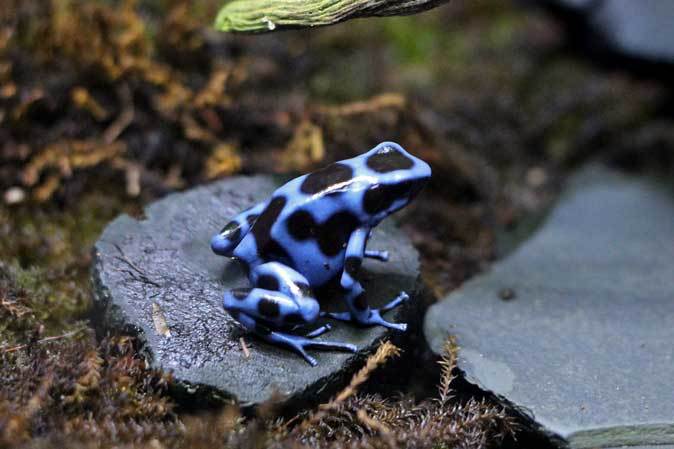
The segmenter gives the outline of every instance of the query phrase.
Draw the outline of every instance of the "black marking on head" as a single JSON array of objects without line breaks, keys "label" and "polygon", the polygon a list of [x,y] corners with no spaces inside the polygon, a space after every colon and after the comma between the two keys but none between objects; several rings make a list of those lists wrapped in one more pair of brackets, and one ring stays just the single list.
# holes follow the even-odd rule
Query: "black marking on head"
[{"label": "black marking on head", "polygon": [[285,315],[283,319],[285,323],[291,325],[296,325],[305,323],[306,321],[303,316],[299,313],[295,312]]},{"label": "black marking on head", "polygon": [[324,191],[337,184],[349,181],[353,176],[353,171],[351,167],[341,163],[334,163],[308,175],[307,175],[300,188],[301,192],[308,194],[315,194]]},{"label": "black marking on head", "polygon": [[318,241],[319,246],[323,254],[331,257],[337,255],[345,248],[349,238],[352,233],[360,224],[358,219],[354,214],[345,211],[335,213],[331,216],[321,225]]},{"label": "black marking on head", "polygon": [[392,171],[409,169],[414,166],[414,162],[398,150],[390,147],[385,147],[367,159],[366,164],[369,168],[379,173],[387,173]]},{"label": "black marking on head", "polygon": [[362,262],[362,258],[354,256],[348,256],[345,261],[345,270],[351,277],[355,277],[359,270],[361,266]]},{"label": "black marking on head", "polygon": [[309,285],[303,282],[296,282],[295,284],[296,286],[300,291],[303,297],[313,297],[313,294],[311,289]]},{"label": "black marking on head", "polygon": [[240,224],[236,221],[231,221],[225,225],[220,232],[220,236],[221,235],[232,241],[236,241],[240,240],[241,236],[241,228]]},{"label": "black marking on head", "polygon": [[245,217],[249,225],[250,226],[252,227],[255,223],[256,221],[259,216],[258,214],[252,214]]},{"label": "black marking on head", "polygon": [[318,226],[312,214],[305,210],[297,210],[288,217],[287,226],[289,234],[296,240],[301,241],[313,237],[317,234],[317,228]]},{"label": "black marking on head", "polygon": [[257,305],[258,311],[263,317],[271,318],[275,318],[280,316],[280,307],[278,303],[272,299],[265,297],[261,297]]},{"label": "black marking on head", "polygon": [[405,199],[410,200],[417,194],[426,183],[426,179],[414,179],[412,180],[402,181],[395,184],[378,184],[373,186],[364,193],[363,200],[363,208],[366,213],[371,214],[376,214],[388,210],[395,201],[401,199]]},{"label": "black marking on head", "polygon": [[356,309],[360,311],[363,311],[368,309],[368,305],[365,292],[362,292],[354,299],[353,304]]},{"label": "black marking on head", "polygon": [[264,274],[258,277],[256,285],[258,288],[273,291],[279,291],[280,284],[278,279],[274,275]]},{"label": "black marking on head", "polygon": [[245,300],[248,296],[251,290],[247,288],[236,288],[231,290],[231,293],[234,298],[241,301]]}]

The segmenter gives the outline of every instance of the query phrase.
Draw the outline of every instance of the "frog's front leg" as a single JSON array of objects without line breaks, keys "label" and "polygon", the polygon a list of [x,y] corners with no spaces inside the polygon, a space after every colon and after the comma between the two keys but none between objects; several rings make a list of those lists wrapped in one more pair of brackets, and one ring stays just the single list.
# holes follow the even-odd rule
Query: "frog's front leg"
[{"label": "frog's front leg", "polygon": [[224,308],[247,329],[269,342],[290,347],[304,357],[312,366],[316,366],[316,360],[306,353],[306,349],[311,347],[355,352],[357,348],[351,344],[312,340],[331,329],[329,325],[322,326],[302,336],[288,333],[299,326],[313,323],[319,315],[319,305],[312,293],[306,278],[296,271],[277,262],[270,262],[259,266],[251,272],[251,279],[256,287],[251,289],[235,289],[225,293]]},{"label": "frog's front leg", "polygon": [[237,215],[230,221],[226,224],[220,232],[212,237],[211,242],[211,248],[216,254],[231,257],[233,251],[236,247],[250,230],[255,222],[266,206],[268,202],[262,202],[254,206],[245,210]]},{"label": "frog's front leg", "polygon": [[[385,262],[389,261],[389,255],[388,251],[384,250],[370,250],[364,249],[363,255],[365,258],[369,258]],[[366,241],[371,237],[372,233],[372,229],[370,229],[367,234]]]},{"label": "frog's front leg", "polygon": [[355,277],[362,264],[363,258],[368,256],[365,248],[370,231],[366,228],[359,228],[353,232],[349,239],[346,250],[344,268],[340,283],[345,292],[345,298],[349,311],[337,313],[331,312],[323,315],[345,321],[353,321],[362,325],[380,325],[402,331],[406,330],[407,325],[403,323],[392,323],[385,320],[382,314],[396,307],[409,299],[408,293],[402,292],[394,299],[379,309],[371,309],[367,303],[365,292],[362,286]]}]

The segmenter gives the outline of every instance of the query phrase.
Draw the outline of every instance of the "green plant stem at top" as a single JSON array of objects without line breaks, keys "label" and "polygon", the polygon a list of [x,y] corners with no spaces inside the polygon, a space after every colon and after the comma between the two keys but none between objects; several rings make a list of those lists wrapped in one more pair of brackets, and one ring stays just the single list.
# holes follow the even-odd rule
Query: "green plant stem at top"
[{"label": "green plant stem at top", "polygon": [[285,28],[296,28],[320,26],[328,25],[359,17],[403,15],[413,14],[433,8],[450,0],[232,0],[224,5],[219,12],[216,19],[215,26],[219,31],[248,33],[267,32]]}]

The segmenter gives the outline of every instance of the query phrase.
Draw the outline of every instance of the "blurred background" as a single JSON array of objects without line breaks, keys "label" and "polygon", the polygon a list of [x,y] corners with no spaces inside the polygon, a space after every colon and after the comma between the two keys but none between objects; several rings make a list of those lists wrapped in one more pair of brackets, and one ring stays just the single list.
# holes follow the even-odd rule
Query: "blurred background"
[{"label": "blurred background", "polygon": [[[161,375],[126,371],[127,394],[120,397],[120,377],[106,378],[110,389],[65,405],[36,396],[46,382],[59,383],[66,392],[84,374],[67,370],[88,362],[113,368],[113,360],[136,360],[129,340],[97,344],[85,320],[90,306],[89,268],[92,245],[107,222],[122,212],[139,217],[145,204],[168,193],[237,174],[274,173],[290,176],[363,152],[383,140],[394,140],[433,165],[434,178],[424,194],[402,213],[402,225],[422,254],[424,278],[435,295],[443,295],[498,256],[495,234],[500,230],[511,229],[550,206],[566,176],[582,163],[598,159],[629,172],[648,172],[671,178],[674,168],[674,114],[671,82],[673,50],[667,27],[649,22],[629,9],[599,8],[596,1],[522,2],[491,0],[456,0],[421,15],[356,20],[325,28],[258,35],[226,35],[211,28],[220,2],[163,0],[90,1],[62,0],[0,0],[0,287],[6,297],[22,298],[18,309],[1,308],[0,343],[5,350],[46,336],[78,331],[78,337],[50,346],[52,353],[16,354],[3,352],[0,377],[14,382],[0,387],[0,429],[14,415],[17,428],[11,438],[29,438],[41,433],[82,429],[71,422],[89,422],[92,429],[124,410],[140,422],[163,422],[172,411],[171,401],[161,393]],[[647,1],[643,7],[656,20],[672,17],[672,2]]]}]

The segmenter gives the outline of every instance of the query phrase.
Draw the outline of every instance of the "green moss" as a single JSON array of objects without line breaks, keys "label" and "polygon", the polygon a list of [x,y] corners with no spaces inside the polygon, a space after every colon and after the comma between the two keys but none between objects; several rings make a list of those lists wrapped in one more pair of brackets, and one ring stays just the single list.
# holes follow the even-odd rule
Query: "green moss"
[{"label": "green moss", "polygon": [[439,25],[435,17],[430,18],[411,16],[404,17],[394,17],[383,19],[381,25],[385,37],[393,47],[398,63],[404,64],[429,65],[436,54],[440,45],[447,37],[447,33]]}]

